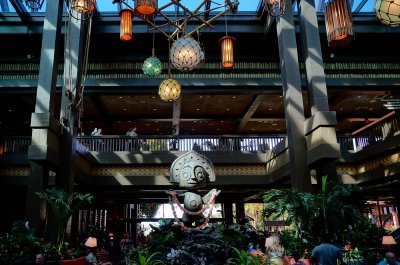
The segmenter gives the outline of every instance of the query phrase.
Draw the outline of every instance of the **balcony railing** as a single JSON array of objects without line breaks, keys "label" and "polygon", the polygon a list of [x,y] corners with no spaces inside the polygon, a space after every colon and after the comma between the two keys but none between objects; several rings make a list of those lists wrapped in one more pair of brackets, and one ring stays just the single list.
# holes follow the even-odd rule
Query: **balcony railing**
[{"label": "balcony railing", "polygon": [[[286,147],[286,135],[241,136],[184,136],[169,136],[162,135],[158,136],[140,136],[136,137],[116,136],[78,137],[78,141],[81,143],[82,147],[89,151],[105,152],[124,151],[134,152],[139,151],[191,151],[189,150],[202,151],[227,152],[233,151],[264,152],[268,150],[278,153]],[[393,115],[388,118],[354,135],[343,135],[337,137],[339,143],[342,151],[348,151],[357,152],[368,146],[373,145],[395,135],[400,132],[400,117]],[[27,152],[31,143],[31,136],[6,136],[1,138],[0,147],[0,154],[5,153],[16,153]]]}]

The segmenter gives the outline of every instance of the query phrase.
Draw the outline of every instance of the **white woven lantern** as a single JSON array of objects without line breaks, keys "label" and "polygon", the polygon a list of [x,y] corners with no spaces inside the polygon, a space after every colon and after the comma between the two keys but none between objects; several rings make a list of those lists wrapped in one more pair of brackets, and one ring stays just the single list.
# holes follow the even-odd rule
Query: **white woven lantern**
[{"label": "white woven lantern", "polygon": [[190,71],[197,67],[201,62],[202,58],[202,50],[198,42],[188,35],[184,35],[184,36],[176,40],[172,45],[170,52],[171,63],[178,69],[182,71]]}]

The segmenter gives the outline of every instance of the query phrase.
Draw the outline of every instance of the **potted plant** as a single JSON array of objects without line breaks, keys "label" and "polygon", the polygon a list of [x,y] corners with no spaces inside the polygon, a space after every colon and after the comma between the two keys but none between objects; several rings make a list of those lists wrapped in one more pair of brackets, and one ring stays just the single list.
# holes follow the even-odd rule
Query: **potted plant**
[{"label": "potted plant", "polygon": [[346,245],[345,245],[342,251],[343,251],[343,261],[348,265],[357,265],[364,264],[363,261],[362,252],[357,249],[359,248],[351,248],[353,247],[349,244],[348,244]]},{"label": "potted plant", "polygon": [[43,199],[47,202],[51,209],[52,216],[56,233],[56,248],[59,254],[64,244],[66,231],[68,222],[75,210],[76,210],[84,204],[86,203],[90,203],[94,197],[89,193],[80,193],[76,192],[71,194],[61,189],[56,188],[52,188],[41,192],[36,192],[36,194],[39,198]]}]

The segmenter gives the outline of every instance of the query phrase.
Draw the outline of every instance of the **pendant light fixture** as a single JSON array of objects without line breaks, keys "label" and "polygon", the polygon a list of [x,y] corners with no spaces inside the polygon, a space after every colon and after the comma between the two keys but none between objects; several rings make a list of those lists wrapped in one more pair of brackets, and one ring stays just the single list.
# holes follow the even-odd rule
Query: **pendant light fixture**
[{"label": "pendant light fixture", "polygon": [[189,35],[185,34],[185,35],[181,37],[174,41],[170,50],[170,54],[171,62],[175,67],[181,71],[187,72],[192,70],[198,66],[201,62],[204,55],[202,55],[202,50],[198,42]]},{"label": "pendant light fixture", "polygon": [[278,17],[284,14],[285,8],[285,0],[263,0],[264,5],[269,15],[273,17]]},{"label": "pendant light fixture", "polygon": [[400,0],[376,0],[374,6],[375,11],[377,17],[380,22],[389,26],[394,27],[400,26]]},{"label": "pendant light fixture", "polygon": [[121,9],[119,13],[121,19],[120,22],[120,39],[123,41],[130,41],[132,38],[132,27],[133,11],[129,9]]},{"label": "pendant light fixture", "polygon": [[328,42],[328,45],[332,47],[345,46],[351,43],[354,38],[354,33],[349,0],[329,0],[324,6],[325,23]]},{"label": "pendant light fixture", "polygon": [[69,1],[70,5],[69,11],[72,17],[79,20],[86,20],[92,16],[95,9],[96,0],[71,0]]},{"label": "pendant light fixture", "polygon": [[21,0],[27,7],[31,9],[31,11],[38,11],[42,8],[44,1],[45,0]]},{"label": "pendant light fixture", "polygon": [[154,49],[155,41],[155,32],[153,32],[153,39],[152,56],[146,59],[143,64],[142,69],[144,74],[154,77],[160,75],[160,74],[162,70],[162,64],[160,60],[155,56],[155,47]]},{"label": "pendant light fixture", "polygon": [[227,23],[226,12],[225,14],[225,18],[226,36],[220,39],[219,41],[221,48],[221,55],[222,61],[221,61],[223,68],[228,69],[232,69],[234,65],[234,46],[235,38],[228,36],[227,29]]},{"label": "pendant light fixture", "polygon": [[[158,93],[161,99],[161,100],[165,101],[170,102],[177,100],[180,96],[181,92],[181,87],[180,83],[176,80],[172,78],[171,69],[171,65],[170,67],[171,62],[171,58],[169,58],[168,63],[168,77],[166,80],[162,81],[160,85],[159,86],[159,91]],[[169,45],[169,49],[171,49],[170,44]],[[171,55],[171,50],[169,54]]]},{"label": "pendant light fixture", "polygon": [[153,19],[156,13],[158,6],[158,1],[156,0],[135,0],[134,3],[135,3],[135,7],[134,9],[136,14],[140,17],[144,19]]}]

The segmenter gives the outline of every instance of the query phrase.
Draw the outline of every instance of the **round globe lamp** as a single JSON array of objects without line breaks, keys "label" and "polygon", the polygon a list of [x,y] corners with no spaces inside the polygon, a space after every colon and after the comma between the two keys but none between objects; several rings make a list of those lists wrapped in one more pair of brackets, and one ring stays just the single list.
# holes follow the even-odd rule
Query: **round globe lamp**
[{"label": "round globe lamp", "polygon": [[160,60],[154,55],[152,55],[152,56],[146,59],[143,64],[142,69],[143,73],[149,76],[154,77],[160,75],[160,74],[162,70],[162,64]]},{"label": "round globe lamp", "polygon": [[178,39],[173,43],[171,47],[170,52],[171,63],[178,69],[185,72],[190,71],[197,67],[200,64],[203,57],[201,48],[198,42],[188,35],[184,35],[184,36]]},{"label": "round globe lamp", "polygon": [[162,100],[165,101],[169,102],[177,100],[180,96],[181,92],[181,86],[178,81],[171,78],[164,80],[159,86],[159,95]]},{"label": "round globe lamp", "polygon": [[377,17],[380,22],[389,26],[394,27],[400,26],[400,0],[376,0],[374,6],[375,11]]}]

